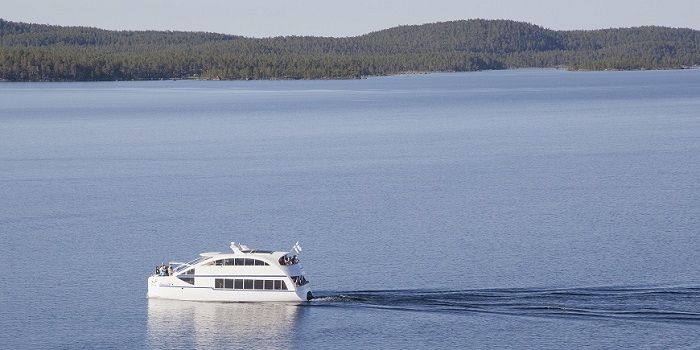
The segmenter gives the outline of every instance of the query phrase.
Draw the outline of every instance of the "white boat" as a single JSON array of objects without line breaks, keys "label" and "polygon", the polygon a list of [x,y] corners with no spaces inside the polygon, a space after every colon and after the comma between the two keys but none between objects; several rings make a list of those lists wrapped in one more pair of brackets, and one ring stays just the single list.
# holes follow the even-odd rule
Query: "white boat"
[{"label": "white boat", "polygon": [[[239,243],[231,242],[231,252],[224,253],[216,252],[201,253],[199,258],[187,263],[172,262],[167,265],[162,265],[156,268],[156,272],[148,278],[148,297],[181,300],[229,302],[297,302],[313,299],[310,286],[297,256],[288,252],[255,250]],[[301,250],[297,242],[293,248],[298,254]]]}]

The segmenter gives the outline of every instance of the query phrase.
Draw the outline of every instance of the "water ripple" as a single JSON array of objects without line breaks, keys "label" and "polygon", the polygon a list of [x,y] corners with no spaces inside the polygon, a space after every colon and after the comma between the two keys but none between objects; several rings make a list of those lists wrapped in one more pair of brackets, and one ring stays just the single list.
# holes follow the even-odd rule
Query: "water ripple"
[{"label": "water ripple", "polygon": [[474,290],[396,290],[321,292],[315,300],[308,305],[312,307],[368,307],[382,309],[427,312],[464,313],[487,313],[519,316],[573,318],[600,318],[666,322],[700,323],[700,287],[693,286],[673,287],[602,287],[559,289],[496,289]]}]

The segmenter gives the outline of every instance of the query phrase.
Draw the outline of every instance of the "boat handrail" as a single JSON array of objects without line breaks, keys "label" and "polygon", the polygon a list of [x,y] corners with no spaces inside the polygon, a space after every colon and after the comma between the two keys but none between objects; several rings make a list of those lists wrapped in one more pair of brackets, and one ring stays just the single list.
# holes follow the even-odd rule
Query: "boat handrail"
[{"label": "boat handrail", "polygon": [[211,258],[209,257],[199,257],[187,263],[176,263],[174,262],[170,264],[178,264],[180,265],[173,269],[175,275],[182,271],[205,260]]},{"label": "boat handrail", "polygon": [[280,265],[286,266],[298,264],[299,262],[298,256],[296,255],[291,256],[287,253],[280,257],[278,261]]}]

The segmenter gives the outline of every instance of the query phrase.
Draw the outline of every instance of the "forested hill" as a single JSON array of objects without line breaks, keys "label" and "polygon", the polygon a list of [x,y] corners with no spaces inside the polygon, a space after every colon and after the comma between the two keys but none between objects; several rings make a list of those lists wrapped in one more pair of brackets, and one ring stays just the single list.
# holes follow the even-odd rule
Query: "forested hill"
[{"label": "forested hill", "polygon": [[382,75],[409,72],[462,71],[532,67],[562,67],[587,70],[680,68],[700,65],[700,31],[660,27],[643,27],[586,31],[555,31],[526,23],[504,20],[467,20],[397,27],[355,37],[341,38],[296,36],[268,38],[254,38],[202,32],[144,31],[113,31],[82,27],[68,27],[12,22],[0,19],[0,79],[14,81],[118,80],[195,78],[212,79],[285,79],[352,78],[370,75]]}]

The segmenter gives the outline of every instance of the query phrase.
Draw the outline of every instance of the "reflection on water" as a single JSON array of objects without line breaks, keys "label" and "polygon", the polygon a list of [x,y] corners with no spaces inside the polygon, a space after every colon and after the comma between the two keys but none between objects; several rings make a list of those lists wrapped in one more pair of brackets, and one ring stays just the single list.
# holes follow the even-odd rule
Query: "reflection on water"
[{"label": "reflection on water", "polygon": [[147,339],[149,348],[233,348],[246,347],[259,348],[263,347],[280,348],[289,344],[298,319],[299,307],[291,304],[245,303],[211,303],[148,299],[148,316]]}]

